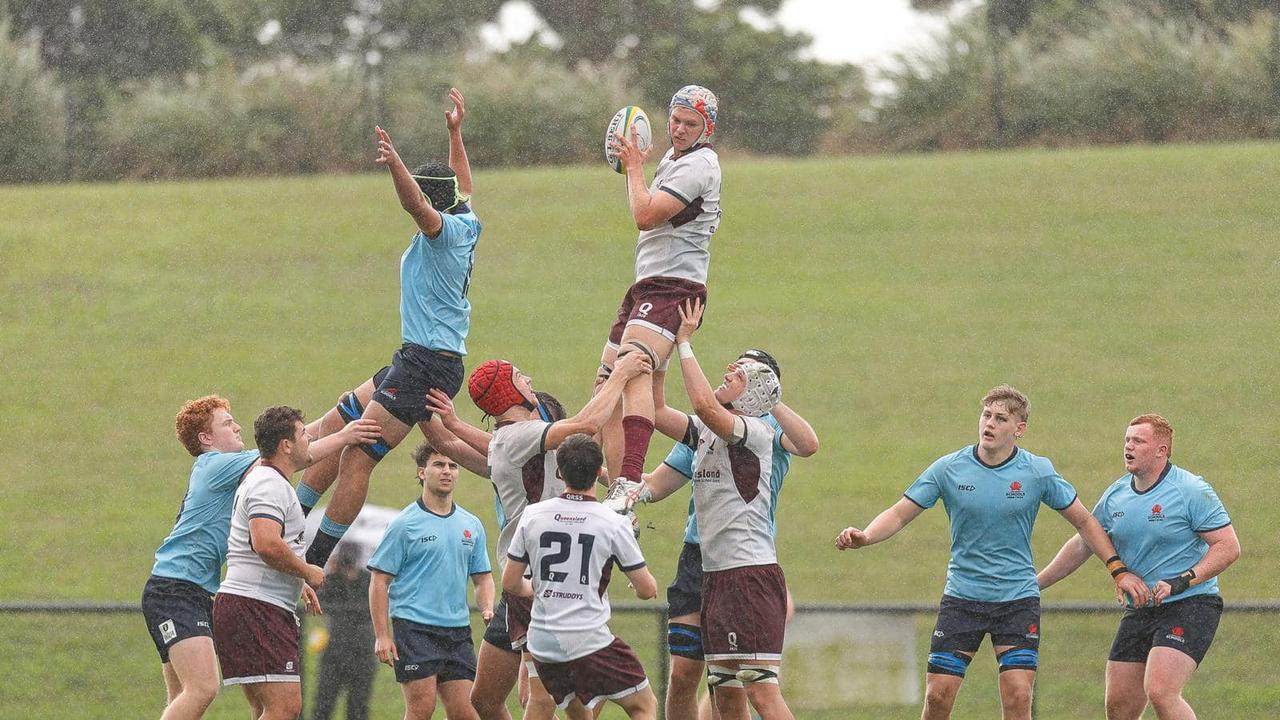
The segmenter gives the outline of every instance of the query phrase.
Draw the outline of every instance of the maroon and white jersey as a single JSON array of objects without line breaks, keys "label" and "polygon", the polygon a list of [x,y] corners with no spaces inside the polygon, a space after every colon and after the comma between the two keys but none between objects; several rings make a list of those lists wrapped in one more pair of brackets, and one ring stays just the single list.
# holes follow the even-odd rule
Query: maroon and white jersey
[{"label": "maroon and white jersey", "polygon": [[686,206],[669,220],[656,227],[639,233],[636,252],[636,281],[651,277],[673,277],[686,279],[705,285],[708,277],[711,238],[720,223],[721,170],[717,154],[708,144],[673,159],[673,150],[668,150],[659,164],[650,189],[651,196],[666,193],[682,201]]},{"label": "maroon and white jersey", "polygon": [[505,566],[508,547],[518,522],[527,505],[558,496],[566,489],[558,475],[555,449],[545,450],[544,443],[551,424],[538,419],[499,425],[495,430],[489,445],[488,461],[491,479],[498,499],[498,521],[501,529],[497,540],[497,554],[499,570]]},{"label": "maroon and white jersey", "polygon": [[728,442],[718,437],[696,416],[691,415],[687,443],[695,452],[692,479],[704,571],[714,571],[776,563],[776,551],[770,522],[773,498],[771,483],[774,430],[762,418],[735,416],[734,441]]},{"label": "maroon and white jersey", "polygon": [[304,580],[269,567],[252,547],[249,524],[253,518],[268,518],[279,523],[281,536],[293,552],[300,558],[304,557],[306,546],[304,540],[306,520],[294,488],[279,470],[263,461],[249,469],[235,494],[228,544],[226,576],[218,592],[249,597],[276,605],[293,613],[302,591]]},{"label": "maroon and white jersey", "polygon": [[596,652],[613,642],[614,637],[607,624],[612,614],[606,590],[614,563],[625,572],[643,567],[645,562],[629,520],[598,503],[596,499],[571,493],[526,507],[508,548],[509,558],[529,564],[535,593],[526,648],[536,659],[545,662],[567,662]]}]

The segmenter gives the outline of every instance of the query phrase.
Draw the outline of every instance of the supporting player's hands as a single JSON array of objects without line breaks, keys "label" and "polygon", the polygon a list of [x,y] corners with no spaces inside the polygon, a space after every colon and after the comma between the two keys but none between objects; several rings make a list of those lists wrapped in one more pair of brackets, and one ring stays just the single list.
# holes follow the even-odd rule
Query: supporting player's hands
[{"label": "supporting player's hands", "polygon": [[449,98],[453,104],[453,110],[445,112],[446,127],[451,133],[460,130],[465,114],[465,104],[464,99],[460,91],[456,88],[451,88]]},{"label": "supporting player's hands", "polygon": [[323,613],[317,593],[308,585],[304,584],[302,594],[304,606],[307,612],[312,615],[322,615]]},{"label": "supporting player's hands", "polygon": [[[1116,596],[1120,604],[1125,604],[1126,596],[1130,599],[1134,607],[1142,607],[1147,605],[1152,599],[1148,586],[1135,574],[1131,572],[1123,572],[1115,578]],[[1158,595],[1155,604],[1159,604]]]},{"label": "supporting player's hands", "polygon": [[433,388],[427,393],[426,408],[439,417],[445,428],[451,430],[459,422],[452,399],[444,392],[437,388]]},{"label": "supporting player's hands", "polygon": [[617,358],[612,375],[622,375],[624,380],[628,380],[639,375],[650,374],[653,368],[649,355],[644,352],[629,352]]},{"label": "supporting player's hands", "polygon": [[394,642],[390,635],[376,637],[374,651],[378,661],[394,667],[395,662],[399,661],[398,652]]},{"label": "supporting player's hands", "polygon": [[338,434],[346,445],[365,444],[372,444],[377,442],[381,436],[381,429],[377,422],[370,418],[359,418],[347,424]]},{"label": "supporting player's hands", "polygon": [[696,330],[700,327],[704,310],[704,305],[701,299],[695,297],[682,302],[678,308],[681,322],[675,334],[676,343],[689,341]]},{"label": "supporting player's hands", "polygon": [[389,134],[379,126],[375,126],[375,135],[378,140],[378,148],[375,163],[386,166],[403,165],[403,162],[392,144]]},{"label": "supporting player's hands", "polygon": [[652,151],[652,146],[641,151],[638,132],[633,126],[630,139],[620,132],[611,139],[611,146],[625,171],[634,166],[642,166]]},{"label": "supporting player's hands", "polygon": [[866,546],[870,544],[870,540],[865,531],[854,527],[847,527],[839,533],[835,541],[835,545],[839,550],[858,549]]},{"label": "supporting player's hands", "polygon": [[325,583],[325,573],[322,567],[308,564],[305,569],[303,578],[307,586],[314,590],[318,590]]}]

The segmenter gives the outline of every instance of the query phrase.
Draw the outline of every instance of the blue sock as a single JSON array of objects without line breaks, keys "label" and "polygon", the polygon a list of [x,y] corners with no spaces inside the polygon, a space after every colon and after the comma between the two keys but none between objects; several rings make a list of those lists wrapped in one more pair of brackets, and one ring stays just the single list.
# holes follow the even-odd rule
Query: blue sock
[{"label": "blue sock", "polygon": [[350,525],[341,524],[334,521],[326,515],[322,520],[318,531],[339,540],[349,530]]},{"label": "blue sock", "polygon": [[319,530],[316,534],[306,552],[305,561],[309,564],[324,567],[337,543],[350,526],[337,523],[326,516],[322,520]]},{"label": "blue sock", "polygon": [[304,516],[309,514],[322,497],[321,493],[318,492],[301,481],[295,488],[296,494],[304,511]]}]

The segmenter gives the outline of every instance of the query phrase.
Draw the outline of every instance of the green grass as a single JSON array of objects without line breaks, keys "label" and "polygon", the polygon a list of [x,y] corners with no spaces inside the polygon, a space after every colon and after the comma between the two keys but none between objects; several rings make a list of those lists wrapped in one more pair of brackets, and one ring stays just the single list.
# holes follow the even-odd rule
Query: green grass
[{"label": "green grass", "polygon": [[[1250,144],[857,159],[725,161],[724,224],[715,239],[707,323],[694,340],[709,373],[744,346],[765,346],[783,363],[787,401],[813,421],[824,443],[818,456],[794,463],[779,513],[781,561],[798,602],[934,601],[940,593],[947,557],[946,514],[929,511],[892,542],[854,555],[829,549],[839,527],[868,522],[933,459],[974,440],[979,397],[993,384],[1011,381],[1033,399],[1027,449],[1051,457],[1089,505],[1121,471],[1120,442],[1126,420],[1143,411],[1163,412],[1177,427],[1176,461],[1212,481],[1234,519],[1245,554],[1222,580],[1226,600],[1280,598],[1273,453],[1280,423],[1273,409],[1280,383],[1275,314],[1280,305],[1279,144]],[[289,402],[315,417],[385,362],[399,342],[397,261],[412,229],[383,175],[0,188],[0,363],[5,379],[0,467],[7,521],[0,523],[0,600],[136,600],[181,498],[191,463],[172,436],[172,416],[184,399],[212,392],[227,395],[242,424],[267,405]],[[628,222],[621,180],[604,168],[478,171],[477,209],[485,225],[472,286],[474,308],[468,368],[492,355],[510,358],[573,408],[585,402],[604,335],[631,277],[634,229]],[[59,715],[68,701],[109,718],[158,715],[163,691],[140,620],[0,616],[0,673],[27,681],[0,683],[0,714]],[[1278,700],[1280,683],[1259,630],[1274,618],[1249,616],[1215,650],[1188,692],[1227,717],[1259,717]],[[1114,622],[1107,619],[1058,651],[1046,640],[1045,667],[1070,660],[1070,670],[1043,674],[1039,690],[1041,717],[1096,717],[1100,670]],[[661,583],[671,579],[683,524],[684,498],[647,509],[643,546]],[[416,495],[407,453],[395,453],[375,475],[369,502],[401,507]],[[1047,594],[1046,600],[1105,600],[1110,582],[1091,565]],[[1069,525],[1046,510],[1035,534],[1036,557],[1043,564],[1067,536]],[[979,662],[961,698],[974,716],[991,716],[993,691]],[[458,500],[491,523],[492,489],[477,479],[462,486]],[[912,717],[919,711],[876,708],[866,717]],[[215,707],[241,712],[240,699],[226,692]],[[669,445],[658,440],[649,459],[657,463]],[[667,394],[678,402],[683,388],[673,378]]]}]

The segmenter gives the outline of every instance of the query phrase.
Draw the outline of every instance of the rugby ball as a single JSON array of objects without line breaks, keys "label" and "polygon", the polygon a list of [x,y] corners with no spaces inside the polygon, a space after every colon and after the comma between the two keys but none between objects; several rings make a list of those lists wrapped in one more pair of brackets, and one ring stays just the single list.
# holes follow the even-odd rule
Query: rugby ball
[{"label": "rugby ball", "polygon": [[606,131],[605,144],[605,159],[615,172],[623,173],[624,169],[612,146],[613,139],[621,134],[630,139],[634,129],[638,142],[638,146],[642,151],[650,149],[652,142],[652,130],[649,119],[643,110],[636,106],[626,106],[617,111],[611,120]]}]

